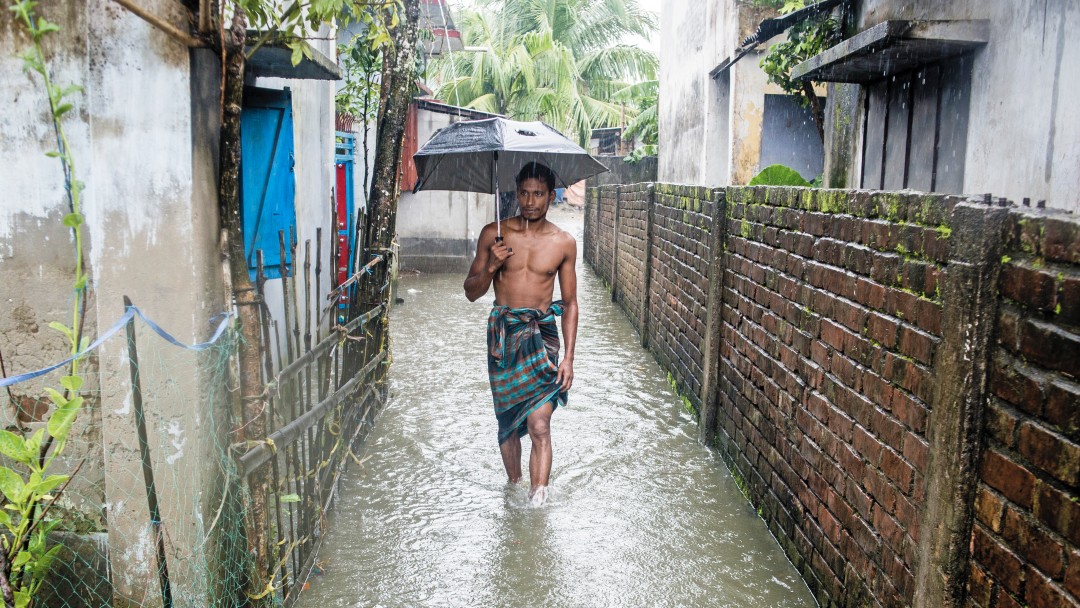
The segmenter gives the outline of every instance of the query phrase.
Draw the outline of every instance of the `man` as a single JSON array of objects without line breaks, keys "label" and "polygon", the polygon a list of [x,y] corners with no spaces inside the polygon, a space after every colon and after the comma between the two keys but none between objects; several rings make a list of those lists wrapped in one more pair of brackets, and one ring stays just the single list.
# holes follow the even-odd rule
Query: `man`
[{"label": "man", "polygon": [[[546,215],[554,197],[555,177],[546,165],[533,162],[525,165],[516,177],[520,214],[501,223],[503,241],[496,238],[497,228],[494,223],[485,226],[478,239],[477,253],[464,284],[467,299],[474,301],[485,294],[494,284],[495,304],[488,321],[488,368],[499,431],[498,436],[503,463],[510,482],[515,483],[521,479],[521,437],[528,432],[532,443],[530,462],[530,496],[534,504],[542,504],[546,497],[552,457],[549,423],[553,411],[565,402],[573,381],[573,364],[578,316],[576,296],[576,241],[572,236],[547,220]],[[561,314],[566,356],[559,362],[559,339],[554,317]],[[558,277],[562,299],[552,303],[554,284]]]}]

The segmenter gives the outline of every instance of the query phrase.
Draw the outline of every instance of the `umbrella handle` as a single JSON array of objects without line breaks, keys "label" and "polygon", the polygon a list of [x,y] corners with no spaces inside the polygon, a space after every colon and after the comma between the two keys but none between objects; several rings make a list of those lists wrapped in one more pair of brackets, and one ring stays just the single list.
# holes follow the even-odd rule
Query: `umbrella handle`
[{"label": "umbrella handle", "polygon": [[496,242],[502,241],[501,232],[501,193],[499,192],[498,169],[498,160],[499,154],[497,150],[493,154],[493,170],[492,174],[493,184],[493,191],[495,199],[496,215],[496,223],[497,231]]}]

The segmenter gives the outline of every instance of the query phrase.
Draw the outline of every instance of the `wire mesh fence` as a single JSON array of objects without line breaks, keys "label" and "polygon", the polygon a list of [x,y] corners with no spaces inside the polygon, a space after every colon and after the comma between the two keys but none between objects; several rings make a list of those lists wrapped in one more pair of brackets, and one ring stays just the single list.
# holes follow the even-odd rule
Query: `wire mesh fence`
[{"label": "wire mesh fence", "polygon": [[[262,419],[265,436],[250,435],[239,391],[237,355],[242,338],[233,319],[215,320],[218,330],[203,344],[185,345],[132,306],[116,307],[125,314],[96,340],[79,361],[86,381],[77,392],[84,400],[65,447],[50,466],[49,473],[71,474],[71,481],[45,499],[33,516],[50,528],[46,543],[58,548],[33,604],[53,608],[291,606],[302,590],[326,531],[325,514],[331,507],[338,479],[386,396],[384,380],[388,354],[383,340],[386,306],[353,302],[359,277],[386,262],[386,253],[375,256],[348,280],[323,297],[319,262],[313,281],[307,265],[300,275],[283,263],[280,280],[267,281],[260,264],[257,283],[261,304]],[[27,439],[48,425],[54,409],[46,400],[12,399],[12,433]],[[7,378],[7,385],[20,383],[20,396],[62,384],[66,366],[29,378]],[[29,480],[29,469],[2,455],[0,464]],[[0,485],[8,511],[12,504],[0,473]]]}]

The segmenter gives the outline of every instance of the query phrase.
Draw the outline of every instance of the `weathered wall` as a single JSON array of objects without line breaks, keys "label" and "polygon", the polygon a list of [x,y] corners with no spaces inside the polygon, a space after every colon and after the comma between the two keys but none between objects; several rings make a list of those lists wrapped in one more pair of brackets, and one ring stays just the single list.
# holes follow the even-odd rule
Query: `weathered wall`
[{"label": "weathered wall", "polygon": [[[61,163],[44,155],[56,146],[48,109],[48,101],[39,77],[25,73],[20,55],[31,45],[30,38],[11,16],[0,20],[0,77],[6,84],[0,88],[0,148],[6,152],[0,173],[0,265],[0,353],[8,376],[40,368],[66,358],[70,346],[66,338],[47,326],[52,320],[69,323],[75,262],[71,231],[61,224],[67,210]],[[88,457],[79,478],[72,482],[69,504],[99,526],[103,525],[104,483],[100,409],[95,404],[74,423],[71,453]],[[88,66],[80,48],[84,43],[81,36],[87,29],[85,5],[49,6],[48,19],[66,24],[65,29],[51,37],[53,56],[50,65],[55,83],[86,82]],[[86,93],[75,95],[75,108],[67,122],[67,134],[77,160],[81,158],[80,171],[85,172],[90,143]],[[12,387],[2,398],[6,404],[10,396],[26,413],[22,420],[32,419],[31,411],[48,411],[44,387],[57,385],[56,377],[32,380]],[[4,427],[15,424],[16,407],[0,408],[0,418]],[[97,376],[87,379],[88,392],[98,391]],[[96,318],[87,317],[87,332],[95,332]]]},{"label": "weathered wall", "polygon": [[[495,221],[494,196],[470,192],[428,191],[413,193],[407,189],[413,185],[403,185],[397,216],[397,237],[401,247],[400,264],[403,268],[416,269],[425,272],[465,272],[475,256],[477,238],[484,225]],[[439,129],[465,118],[420,108],[417,112],[417,140],[421,146]],[[500,167],[500,171],[510,171],[516,174],[520,167]]]},{"label": "weathered wall", "polygon": [[[658,180],[669,183],[703,183],[700,166],[704,150],[706,107],[703,100],[709,83],[708,77],[710,54],[706,50],[708,31],[702,24],[707,24],[710,3],[703,3],[690,0],[675,0],[660,24],[661,32],[659,88],[665,93],[659,100],[658,116],[659,146]],[[681,40],[679,46],[667,44],[668,40]]]},{"label": "weathered wall", "polygon": [[[932,362],[941,331],[941,309],[937,286],[949,248],[944,233],[935,228],[947,218],[944,201],[892,195],[852,196],[824,191],[728,189],[727,253],[723,266],[723,318],[718,405],[720,449],[745,479],[752,501],[762,505],[766,520],[819,598],[828,598],[854,605],[871,596],[884,605],[902,606],[913,592],[928,453],[926,426],[932,394]],[[925,210],[926,217],[907,217],[910,208]]]},{"label": "weathered wall", "polygon": [[986,439],[979,476],[970,583],[969,606],[1080,606],[1080,491],[1080,307],[1080,223],[1068,216],[1013,212],[1007,220],[999,288],[1002,300],[996,317],[997,339],[991,351],[990,396],[986,413]]},{"label": "weathered wall", "polygon": [[[1080,61],[1080,41],[1069,34],[1080,28],[1080,3],[1042,0],[1035,2],[968,0],[941,2],[934,0],[868,0],[858,3],[857,27],[859,31],[886,20],[939,19],[988,19],[991,23],[989,42],[974,54],[963,192],[972,193],[990,192],[1018,200],[1023,197],[1048,200],[1055,207],[1078,210],[1080,205],[1074,194],[1080,184],[1080,121],[1073,119],[1069,100],[1080,96],[1080,81],[1069,77],[1067,67]],[[842,131],[840,146],[859,137],[861,121],[834,122],[834,128]]]},{"label": "weathered wall", "polygon": [[631,164],[623,160],[624,156],[612,155],[599,155],[594,157],[609,170],[589,178],[585,181],[588,188],[607,185],[628,184],[638,184],[656,181],[658,157],[654,156],[644,157],[636,163]]},{"label": "weathered wall", "polygon": [[[608,284],[686,400],[699,407],[702,437],[717,448],[823,606],[995,605],[986,598],[1010,595],[1035,607],[1042,598],[1075,597],[1078,529],[1076,478],[1078,474],[1076,361],[1080,361],[1075,310],[1079,305],[1080,222],[1061,214],[1021,213],[944,196],[904,193],[768,188],[730,188],[712,191],[659,184],[592,189],[586,213],[586,259]],[[651,305],[642,313],[634,294],[643,283]],[[1000,346],[988,348],[997,318]],[[998,273],[1005,302],[998,304]],[[997,396],[987,399],[987,378]],[[970,571],[972,593],[962,585]]]},{"label": "weathered wall", "polygon": [[[189,50],[115,4],[103,1],[41,5],[41,11],[62,30],[46,39],[46,58],[56,83],[83,85],[65,122],[79,177],[87,185],[83,196],[90,295],[87,311],[87,334],[92,336],[122,315],[124,294],[178,339],[194,343],[208,338],[211,317],[225,309],[217,244],[217,206],[214,188],[194,179],[213,179],[212,157],[197,135],[216,130],[216,124],[197,125]],[[44,324],[69,319],[73,249],[70,233],[59,224],[67,208],[60,162],[43,154],[56,148],[40,77],[24,73],[17,57],[30,43],[10,16],[0,21],[0,100],[0,149],[15,151],[0,168],[0,302],[0,342],[8,374],[30,371],[64,358],[65,344]],[[152,554],[153,542],[132,413],[126,348],[121,336],[104,344],[87,368],[88,405],[62,458],[70,464],[87,459],[68,493],[73,529],[107,529],[114,599],[155,595]],[[208,402],[200,387],[210,385],[194,355],[165,347],[141,329],[138,345],[148,372],[143,378],[148,428],[164,521],[168,521],[175,595],[200,603],[206,578],[199,555],[212,508],[202,503],[218,471],[205,460],[218,439],[207,432],[205,411],[190,404]],[[153,1],[143,6],[177,24],[187,18],[174,3]],[[112,593],[99,580],[86,588],[104,595],[86,598],[93,603]],[[13,387],[14,392],[40,393],[43,382]],[[167,366],[184,373],[161,373]],[[56,374],[46,383],[57,386]]]},{"label": "weathered wall", "polygon": [[[766,94],[784,95],[779,86],[767,84],[767,77],[759,65],[766,47],[750,53],[713,79],[709,73],[722,61],[732,56],[742,40],[754,32],[762,20],[775,14],[775,10],[757,7],[742,0],[703,2],[676,0],[665,5],[666,11],[661,24],[660,85],[664,92],[659,101],[659,157],[657,178],[659,182],[713,186],[746,183],[765,166],[789,155],[765,145],[763,158],[763,132],[767,132],[771,142],[808,150],[814,158],[804,159],[802,154],[794,155],[792,162],[821,170],[821,142],[791,144],[805,130],[801,124],[790,124],[788,112],[766,112]],[[810,171],[799,165],[799,171]]]}]

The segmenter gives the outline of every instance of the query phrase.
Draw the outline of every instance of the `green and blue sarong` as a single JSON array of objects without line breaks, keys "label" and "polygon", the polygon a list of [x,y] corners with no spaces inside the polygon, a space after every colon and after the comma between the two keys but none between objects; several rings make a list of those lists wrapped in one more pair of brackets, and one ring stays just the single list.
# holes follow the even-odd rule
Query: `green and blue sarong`
[{"label": "green and blue sarong", "polygon": [[561,391],[557,379],[559,353],[560,347],[556,317],[563,314],[564,303],[556,300],[546,312],[532,308],[513,308],[497,305],[491,311],[488,321],[488,368],[495,412],[498,423],[498,440],[500,445],[516,433],[519,438],[527,433],[527,416],[550,401],[555,408],[566,403],[567,393]]}]

